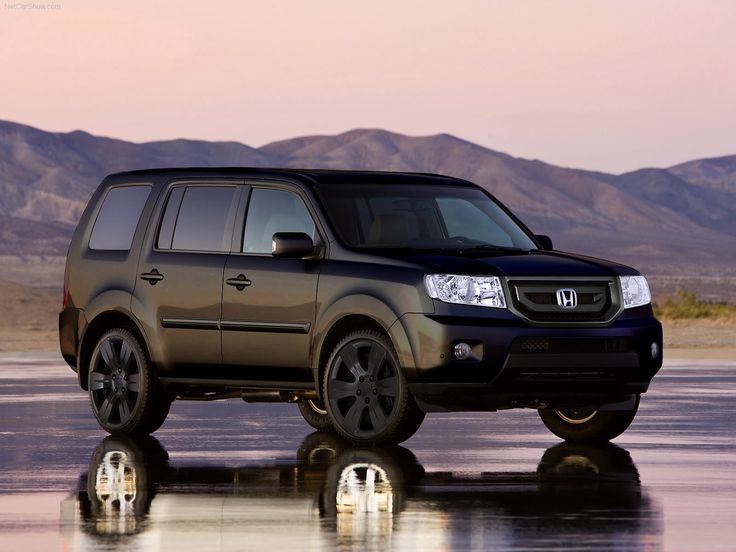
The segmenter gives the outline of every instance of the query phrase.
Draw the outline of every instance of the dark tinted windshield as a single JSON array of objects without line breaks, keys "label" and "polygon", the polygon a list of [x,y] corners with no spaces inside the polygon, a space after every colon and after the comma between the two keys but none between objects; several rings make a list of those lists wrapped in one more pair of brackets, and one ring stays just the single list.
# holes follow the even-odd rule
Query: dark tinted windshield
[{"label": "dark tinted windshield", "polygon": [[487,195],[480,189],[471,187],[427,185],[401,185],[379,184],[372,185],[322,184],[316,189],[341,240],[353,247],[382,248],[415,248],[424,249],[447,248],[495,248],[536,249],[535,244],[509,216]]}]

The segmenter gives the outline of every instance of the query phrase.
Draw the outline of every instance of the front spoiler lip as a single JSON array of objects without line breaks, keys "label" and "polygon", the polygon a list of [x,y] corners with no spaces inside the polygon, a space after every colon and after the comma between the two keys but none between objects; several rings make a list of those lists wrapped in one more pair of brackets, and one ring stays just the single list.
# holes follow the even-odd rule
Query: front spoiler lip
[{"label": "front spoiler lip", "polygon": [[[421,382],[408,384],[410,392],[419,397],[429,397],[441,395],[450,392],[461,392],[473,395],[485,395],[498,396],[512,394],[520,396],[525,396],[575,394],[604,394],[608,393],[615,394],[620,390],[625,390],[629,392],[646,392],[649,386],[649,382],[617,382],[612,386],[610,381],[592,382],[573,384],[568,381],[556,383],[543,382],[544,390],[536,389],[534,384],[501,385],[489,383]],[[584,390],[583,386],[589,388]]]},{"label": "front spoiler lip", "polygon": [[559,383],[554,385],[545,384],[545,389],[526,388],[518,385],[512,387],[489,384],[465,383],[419,383],[409,384],[409,388],[421,410],[428,412],[468,411],[494,411],[506,409],[521,408],[573,407],[590,406],[623,402],[635,395],[645,393],[650,385],[646,382],[624,382],[611,387],[610,382],[602,382],[598,388],[590,384],[582,384],[576,389],[571,389],[571,385]]}]

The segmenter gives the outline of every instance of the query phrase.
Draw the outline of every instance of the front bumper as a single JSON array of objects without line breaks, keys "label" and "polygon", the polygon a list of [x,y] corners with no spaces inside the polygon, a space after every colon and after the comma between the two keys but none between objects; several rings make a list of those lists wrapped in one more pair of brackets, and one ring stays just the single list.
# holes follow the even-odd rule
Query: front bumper
[{"label": "front bumper", "polygon": [[[662,325],[646,310],[633,309],[622,314],[607,327],[533,327],[518,319],[476,318],[414,314],[406,314],[400,320],[409,340],[416,366],[407,372],[411,392],[422,402],[457,406],[468,405],[468,410],[477,410],[548,404],[611,403],[625,400],[633,394],[645,392],[652,378],[662,366]],[[453,347],[460,342],[471,345],[473,353],[468,360],[456,360],[453,355]],[[652,344],[656,344],[657,355],[652,357]]]}]

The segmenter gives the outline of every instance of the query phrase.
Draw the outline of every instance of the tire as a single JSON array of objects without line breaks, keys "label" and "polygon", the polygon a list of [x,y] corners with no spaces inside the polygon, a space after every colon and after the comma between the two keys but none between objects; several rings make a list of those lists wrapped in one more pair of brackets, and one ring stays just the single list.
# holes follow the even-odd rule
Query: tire
[{"label": "tire", "polygon": [[298,407],[302,416],[307,423],[314,428],[320,431],[335,431],[331,420],[322,402],[317,399],[309,399],[298,402]]},{"label": "tire", "polygon": [[375,331],[358,331],[350,334],[337,345],[330,356],[323,377],[323,395],[329,416],[336,431],[344,438],[356,444],[400,443],[409,438],[419,429],[425,415],[418,407],[409,392],[407,383],[392,345],[386,336]]},{"label": "tire", "polygon": [[169,412],[171,401],[162,390],[145,351],[137,337],[127,329],[117,328],[108,331],[98,341],[92,354],[88,376],[88,385],[91,408],[100,426],[109,433],[115,435],[145,435],[156,431],[164,422]]},{"label": "tire", "polygon": [[602,411],[591,409],[575,409],[563,410],[545,409],[537,411],[546,427],[554,434],[567,441],[584,442],[607,442],[621,435],[630,425],[636,416],[640,398],[637,394],[635,405],[632,410],[620,411]]}]

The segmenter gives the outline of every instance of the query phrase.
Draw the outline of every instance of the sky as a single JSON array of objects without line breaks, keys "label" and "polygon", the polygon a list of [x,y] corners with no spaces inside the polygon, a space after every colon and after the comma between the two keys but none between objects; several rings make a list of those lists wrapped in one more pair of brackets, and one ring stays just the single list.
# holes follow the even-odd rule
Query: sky
[{"label": "sky", "polygon": [[668,166],[696,158],[736,154],[736,2],[704,0],[456,1],[372,0],[368,2],[337,0],[252,1],[64,0],[4,0],[0,7],[0,118],[61,132],[77,129],[138,142],[176,138],[238,141],[254,146],[303,135],[334,134],[357,128],[380,128],[411,135],[447,133],[520,157],[535,158],[565,166],[620,172],[647,166]]}]

